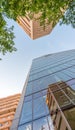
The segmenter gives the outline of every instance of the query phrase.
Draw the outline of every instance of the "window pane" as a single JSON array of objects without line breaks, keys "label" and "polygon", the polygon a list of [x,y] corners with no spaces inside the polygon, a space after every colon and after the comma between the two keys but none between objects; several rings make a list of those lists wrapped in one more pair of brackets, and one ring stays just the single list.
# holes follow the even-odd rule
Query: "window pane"
[{"label": "window pane", "polygon": [[24,98],[24,102],[27,102],[32,100],[32,95],[28,96],[25,96]]},{"label": "window pane", "polygon": [[75,89],[75,79],[73,79],[69,81],[67,83],[74,91]]},{"label": "window pane", "polygon": [[41,92],[40,92],[33,94],[33,96],[34,100],[36,98],[38,98],[42,96]]},{"label": "window pane", "polygon": [[34,108],[32,109],[34,109],[33,112],[33,118],[35,119],[44,115],[46,115],[45,106],[44,102],[42,97],[39,98],[33,101],[34,105],[33,103]]},{"label": "window pane", "polygon": [[50,130],[54,130],[53,122],[50,116],[48,116],[48,119]]},{"label": "window pane", "polygon": [[48,89],[47,89],[43,91],[42,92],[43,97],[44,95],[48,95],[47,94]]},{"label": "window pane", "polygon": [[29,121],[32,120],[32,101],[24,103],[21,116],[20,123],[21,124]]},{"label": "window pane", "polygon": [[59,79],[60,77],[60,80],[65,81],[70,80],[72,78],[67,75],[63,73],[63,71],[60,72],[57,72],[56,75]]},{"label": "window pane", "polygon": [[27,124],[19,126],[18,130],[32,130],[32,124]]},{"label": "window pane", "polygon": [[28,95],[32,93],[32,83],[29,83],[26,88],[26,92],[25,95]]},{"label": "window pane", "polygon": [[75,84],[75,79],[71,79],[73,80],[70,80],[66,83],[69,85]]},{"label": "window pane", "polygon": [[37,119],[34,123],[33,121],[33,130],[49,130],[48,121],[47,123],[47,118],[42,118],[38,120]]},{"label": "window pane", "polygon": [[46,96],[47,95],[43,96],[43,100],[44,102],[46,114],[49,114],[48,104],[47,106],[46,101]]},{"label": "window pane", "polygon": [[75,89],[75,84],[71,85],[71,87],[74,91]]}]

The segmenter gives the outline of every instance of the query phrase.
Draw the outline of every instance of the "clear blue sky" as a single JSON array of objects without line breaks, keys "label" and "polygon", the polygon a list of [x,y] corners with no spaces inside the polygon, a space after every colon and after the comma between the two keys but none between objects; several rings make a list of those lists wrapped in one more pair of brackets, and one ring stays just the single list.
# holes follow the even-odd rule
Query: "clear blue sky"
[{"label": "clear blue sky", "polygon": [[32,62],[32,58],[33,59],[42,55],[48,54],[52,53],[66,50],[75,49],[75,29],[73,29],[70,25],[68,26],[65,25],[61,26],[58,23],[55,27],[51,33],[51,34],[40,38],[36,40],[34,40],[30,39],[20,26],[15,22],[12,20],[7,20],[9,26],[14,25],[14,31],[16,38],[14,39],[16,48],[17,48],[17,52],[9,53],[8,53],[4,56],[3,57],[0,53],[0,57],[2,58],[2,61],[0,61],[0,98],[8,96],[13,94],[20,93],[21,93],[22,90],[25,82],[26,76],[28,72]]}]

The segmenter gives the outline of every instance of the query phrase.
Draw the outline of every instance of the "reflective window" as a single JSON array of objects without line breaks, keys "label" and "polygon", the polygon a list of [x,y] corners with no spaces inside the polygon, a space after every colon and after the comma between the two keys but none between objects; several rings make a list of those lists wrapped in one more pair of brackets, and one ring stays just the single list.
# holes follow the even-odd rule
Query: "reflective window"
[{"label": "reflective window", "polygon": [[33,122],[33,130],[50,130],[48,124],[47,118],[42,118]]},{"label": "reflective window", "polygon": [[73,108],[71,108],[64,111],[64,114],[71,128],[71,130],[75,130],[75,107]]},{"label": "reflective window", "polygon": [[40,89],[39,82],[36,81],[36,83],[34,80],[33,85],[33,93],[34,93],[38,91],[40,91],[41,87]]},{"label": "reflective window", "polygon": [[[72,102],[75,102],[75,100],[74,91],[71,90],[75,90],[75,79],[73,80],[70,79],[75,78],[75,66],[74,68],[75,62],[75,50],[73,51],[67,52],[54,54],[42,57],[43,58],[38,58],[35,60],[34,60],[30,71],[30,75],[28,80],[28,84],[26,90],[22,112],[21,114],[20,125],[18,130],[32,130],[32,128],[31,124],[25,124],[32,121],[33,123],[33,130],[54,130],[52,121],[50,117],[44,117],[46,116],[50,115],[49,114],[48,108],[46,104],[46,97],[48,85],[51,85],[61,81],[66,81],[67,85],[68,84],[65,88],[64,84],[63,86],[59,86],[63,89],[61,90],[60,88],[60,91],[54,92],[54,96],[55,95],[58,102],[61,107],[65,106]],[[69,88],[71,87],[73,89],[71,89]],[[58,89],[54,90],[55,91]],[[26,125],[21,125],[24,124]],[[69,87],[67,87],[68,85]],[[74,67],[71,67],[72,66]],[[55,86],[54,87],[55,89]],[[59,127],[60,129],[60,126]]]},{"label": "reflective window", "polygon": [[39,92],[34,94],[33,95],[34,100],[36,98],[38,98],[42,96],[42,94],[43,93]]},{"label": "reflective window", "polygon": [[28,95],[32,93],[32,84],[29,84],[26,89],[26,94],[24,95]]},{"label": "reflective window", "polygon": [[75,84],[75,79],[72,79],[68,81],[67,84],[70,85]]},{"label": "reflective window", "polygon": [[71,101],[75,101],[75,92],[69,87],[63,89],[65,93],[68,97],[68,98],[72,99],[69,101],[73,100]]},{"label": "reflective window", "polygon": [[42,93],[43,96],[47,94],[47,89],[45,90],[43,90]]},{"label": "reflective window", "polygon": [[75,89],[75,79],[73,79],[69,81],[67,83],[74,91]]},{"label": "reflective window", "polygon": [[32,120],[32,101],[24,103],[21,116],[20,123],[21,124],[29,121]]},{"label": "reflective window", "polygon": [[75,84],[71,85],[71,87],[74,91],[75,89]]},{"label": "reflective window", "polygon": [[46,95],[44,95],[43,98],[44,103],[45,107],[44,105],[46,113],[47,114],[49,114],[48,104],[47,106],[46,101]]},{"label": "reflective window", "polygon": [[33,81],[33,93],[41,90],[44,89],[48,88],[48,85],[56,82],[56,78],[55,80],[54,75],[48,75],[50,76],[43,77],[38,80]]},{"label": "reflective window", "polygon": [[71,79],[71,77],[63,73],[63,71],[59,72],[57,72],[56,75],[57,76],[63,81],[66,81]]},{"label": "reflective window", "polygon": [[53,122],[50,116],[48,116],[48,119],[50,130],[54,130]]},{"label": "reflective window", "polygon": [[75,78],[75,73],[74,73],[70,71],[72,69],[70,68],[68,69],[67,69],[63,71],[65,75],[67,75],[72,78]]},{"label": "reflective window", "polygon": [[45,106],[44,101],[42,97],[38,98],[35,100],[33,102],[34,105],[32,106],[34,106],[33,111],[33,119],[34,119],[38,118],[47,114],[45,108]]},{"label": "reflective window", "polygon": [[62,107],[67,105],[70,104],[70,100],[68,98],[62,90],[55,92],[54,95],[60,107],[61,106]]},{"label": "reflective window", "polygon": [[32,124],[29,123],[29,124],[22,125],[18,127],[18,130],[32,130]]},{"label": "reflective window", "polygon": [[75,66],[72,66],[71,68],[71,72],[75,73]]},{"label": "reflective window", "polygon": [[28,96],[25,96],[24,98],[24,102],[27,102],[32,100],[32,95]]},{"label": "reflective window", "polygon": [[[67,68],[64,64],[59,63],[58,65],[55,65],[55,64],[51,66],[50,65],[46,67],[41,71],[39,71],[39,72],[34,74],[29,77],[29,81],[38,79],[39,78],[43,76],[47,76],[48,75],[56,72],[61,71],[64,69],[68,69]],[[59,65],[59,67],[57,66]],[[69,65],[70,67],[70,64]]]}]

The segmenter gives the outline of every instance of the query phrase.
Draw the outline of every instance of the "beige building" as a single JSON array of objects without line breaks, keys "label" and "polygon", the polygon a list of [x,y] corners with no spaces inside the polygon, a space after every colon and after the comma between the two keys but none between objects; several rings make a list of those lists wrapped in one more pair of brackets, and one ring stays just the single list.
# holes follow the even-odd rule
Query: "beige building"
[{"label": "beige building", "polygon": [[18,94],[4,98],[0,99],[0,130],[10,130],[10,128],[12,121],[14,117],[15,112],[19,101],[20,100],[20,96],[22,95],[19,94]]},{"label": "beige building", "polygon": [[51,85],[49,85],[47,96],[47,100],[46,101],[48,105],[50,112],[53,122],[55,130],[75,130],[75,90],[72,89],[69,85],[64,82],[59,82],[55,83]]},{"label": "beige building", "polygon": [[36,39],[43,36],[48,35],[52,30],[52,24],[46,25],[45,24],[45,28],[41,25],[40,24],[40,20],[35,20],[40,16],[36,15],[34,17],[36,18],[32,19],[31,19],[27,16],[23,17],[25,16],[21,17],[23,16],[17,18],[17,21],[18,23],[24,30],[32,39]]}]

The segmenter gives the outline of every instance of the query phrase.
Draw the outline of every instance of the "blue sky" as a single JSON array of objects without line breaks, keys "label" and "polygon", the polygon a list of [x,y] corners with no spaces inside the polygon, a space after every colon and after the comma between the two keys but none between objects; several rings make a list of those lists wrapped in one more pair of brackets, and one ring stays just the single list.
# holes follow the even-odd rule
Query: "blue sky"
[{"label": "blue sky", "polygon": [[25,82],[26,77],[32,62],[32,58],[33,59],[40,56],[56,52],[60,52],[66,50],[75,49],[75,29],[73,29],[69,24],[68,26],[64,25],[60,26],[61,25],[57,24],[51,33],[51,34],[48,35],[40,38],[36,40],[34,40],[30,39],[20,26],[15,22],[12,20],[8,20],[7,18],[7,22],[9,26],[14,25],[14,30],[15,36],[16,36],[14,40],[15,42],[15,46],[17,49],[17,51],[10,54],[11,53],[8,53],[4,56],[3,57],[0,53],[0,57],[3,59],[0,62],[0,98],[4,97],[18,93],[21,93],[22,90]]}]

